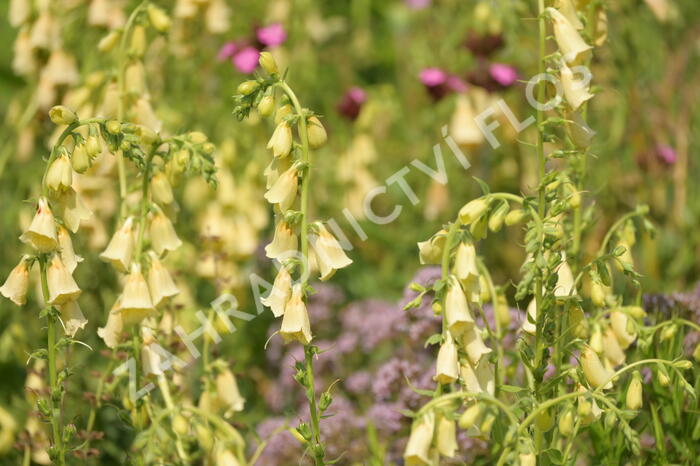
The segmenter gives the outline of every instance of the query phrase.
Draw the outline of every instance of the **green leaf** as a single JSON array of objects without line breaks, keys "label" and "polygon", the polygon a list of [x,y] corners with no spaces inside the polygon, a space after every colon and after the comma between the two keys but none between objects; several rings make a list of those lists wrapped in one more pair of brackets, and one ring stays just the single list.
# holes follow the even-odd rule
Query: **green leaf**
[{"label": "green leaf", "polygon": [[427,338],[425,342],[424,347],[428,347],[428,346],[437,344],[441,343],[442,339],[442,335],[440,333],[436,333]]},{"label": "green leaf", "polygon": [[484,195],[486,195],[490,194],[490,189],[487,183],[481,179],[477,177],[473,177],[473,178],[479,185]]}]

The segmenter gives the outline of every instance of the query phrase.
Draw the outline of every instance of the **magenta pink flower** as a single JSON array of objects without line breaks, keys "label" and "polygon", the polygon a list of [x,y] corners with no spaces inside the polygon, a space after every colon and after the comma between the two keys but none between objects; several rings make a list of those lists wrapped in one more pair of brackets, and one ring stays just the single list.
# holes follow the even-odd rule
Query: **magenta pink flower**
[{"label": "magenta pink flower", "polygon": [[224,44],[219,50],[216,58],[220,61],[224,61],[229,59],[234,56],[238,49],[238,46],[236,42],[231,41]]},{"label": "magenta pink flower", "polygon": [[447,81],[448,76],[446,72],[439,68],[433,67],[422,69],[419,75],[420,80],[425,86],[430,87],[434,87],[439,86],[443,84]]},{"label": "magenta pink flower", "polygon": [[239,51],[238,53],[233,56],[232,61],[237,70],[242,73],[249,74],[253,72],[257,68],[260,52],[256,48],[249,46]]},{"label": "magenta pink flower", "polygon": [[454,92],[461,93],[466,91],[468,86],[464,80],[459,77],[455,75],[449,75],[446,81],[447,87]]},{"label": "magenta pink flower", "polygon": [[404,3],[410,8],[416,10],[420,10],[426,8],[431,5],[431,0],[404,0]]},{"label": "magenta pink flower", "polygon": [[664,144],[658,144],[656,147],[656,154],[659,159],[665,163],[669,165],[674,164],[677,160],[677,154],[675,150],[671,146]]},{"label": "magenta pink flower", "polygon": [[268,47],[275,47],[285,42],[287,36],[286,32],[280,23],[273,23],[273,24],[263,27],[257,29],[256,34],[258,41],[262,44]]},{"label": "magenta pink flower", "polygon": [[489,72],[491,76],[496,82],[502,86],[506,87],[510,86],[517,81],[518,77],[517,72],[515,68],[509,65],[497,63],[492,63],[489,68]]},{"label": "magenta pink flower", "polygon": [[354,120],[359,115],[361,108],[367,97],[365,91],[361,88],[356,86],[349,89],[343,96],[337,107],[339,113],[351,120]]}]

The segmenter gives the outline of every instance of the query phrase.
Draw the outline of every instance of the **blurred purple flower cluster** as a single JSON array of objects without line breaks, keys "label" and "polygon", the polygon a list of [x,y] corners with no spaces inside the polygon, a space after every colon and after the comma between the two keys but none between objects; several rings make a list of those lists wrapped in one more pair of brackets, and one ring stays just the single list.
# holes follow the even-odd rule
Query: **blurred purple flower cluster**
[{"label": "blurred purple flower cluster", "polygon": [[[432,312],[431,297],[425,296],[420,306],[404,311],[404,305],[417,297],[417,292],[406,288],[399,304],[373,299],[342,304],[346,299],[338,289],[328,284],[316,284],[317,293],[310,297],[308,307],[311,319],[314,323],[315,343],[321,350],[315,365],[317,393],[339,380],[332,390],[333,402],[327,413],[331,416],[323,420],[323,434],[330,459],[343,454],[343,465],[367,460],[367,431],[370,424],[376,428],[377,438],[387,449],[388,459],[392,465],[400,460],[410,420],[400,412],[406,409],[416,409],[426,400],[413,389],[433,389],[435,347],[424,348],[425,338],[440,331],[441,320]],[[279,416],[269,418],[259,426],[258,435],[269,442],[259,460],[260,465],[294,464],[302,450],[297,440],[285,429],[281,429],[287,418],[290,428],[309,418],[305,395],[293,378],[295,361],[303,360],[303,348],[298,345],[283,345],[279,338],[272,338],[268,347],[267,356],[271,367],[281,367],[280,372],[261,389],[268,406]],[[419,270],[412,281],[427,287],[441,276],[439,267],[427,267]],[[460,442],[467,455],[459,459],[460,463],[484,451],[485,443],[462,436]],[[293,415],[289,415],[289,406],[294,406]]]},{"label": "blurred purple flower cluster", "polygon": [[[644,307],[648,313],[659,313],[665,320],[673,315],[677,315],[700,325],[700,284],[698,284],[695,289],[687,292],[676,292],[668,294],[645,294],[643,298],[643,303]],[[692,353],[695,347],[700,341],[700,332],[694,331],[689,331],[685,337],[684,341],[684,345],[687,352]]]},{"label": "blurred purple flower cluster", "polygon": [[219,50],[217,56],[220,62],[230,60],[234,67],[240,72],[245,74],[249,74],[253,72],[257,66],[260,52],[265,49],[270,49],[283,44],[287,36],[285,29],[280,23],[274,23],[268,26],[256,28],[253,40],[249,38],[244,38],[226,42]]}]

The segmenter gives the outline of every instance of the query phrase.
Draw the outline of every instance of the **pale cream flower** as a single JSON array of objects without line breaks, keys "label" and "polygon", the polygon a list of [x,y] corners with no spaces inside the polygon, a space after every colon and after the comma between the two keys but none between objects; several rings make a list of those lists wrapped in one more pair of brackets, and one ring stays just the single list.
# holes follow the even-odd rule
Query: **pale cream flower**
[{"label": "pale cream flower", "polygon": [[132,110],[132,114],[133,122],[151,129],[158,134],[162,130],[162,122],[156,115],[149,100],[145,97],[141,97],[136,100]]},{"label": "pale cream flower", "polygon": [[26,0],[11,0],[9,5],[8,18],[9,22],[12,27],[16,28],[28,21],[31,15],[32,8],[31,3]]},{"label": "pale cream flower", "polygon": [[165,205],[171,204],[174,199],[172,188],[165,173],[160,171],[155,173],[151,179],[151,190],[154,201],[160,204]]},{"label": "pale cream flower", "polygon": [[59,306],[61,314],[61,319],[64,329],[64,331],[67,336],[74,337],[77,331],[84,328],[88,321],[83,314],[77,302],[78,301],[71,301]]},{"label": "pale cream flower", "polygon": [[115,303],[112,309],[108,314],[108,319],[104,327],[98,328],[97,333],[99,337],[103,339],[103,340],[108,348],[115,349],[119,342],[119,338],[123,332],[124,326],[121,313],[117,310],[120,305],[120,298]]},{"label": "pale cream flower", "polygon": [[466,297],[459,282],[455,277],[451,275],[448,281],[448,288],[445,300],[445,317],[448,329],[452,333],[453,337],[458,338],[466,331],[470,329],[474,326],[474,320],[469,308]]},{"label": "pale cream flower", "polygon": [[628,332],[628,328],[631,324],[629,317],[625,313],[618,311],[613,311],[610,315],[610,321],[612,329],[622,349],[628,348],[636,339],[636,332]]},{"label": "pale cream flower", "polygon": [[434,378],[439,384],[448,384],[454,382],[459,376],[459,371],[458,352],[457,347],[450,332],[447,332],[445,336],[445,340],[442,344],[438,353],[436,367],[436,374]]},{"label": "pale cream flower", "polygon": [[12,270],[4,283],[0,289],[0,294],[9,299],[17,305],[21,306],[25,304],[29,286],[29,268],[26,255],[20,261]]},{"label": "pale cream flower", "polygon": [[[16,74],[24,76],[34,73],[38,67],[38,62],[34,52],[34,47],[31,42],[30,32],[29,28],[25,26],[18,33],[15,39],[14,46],[14,52],[12,62],[12,69]],[[24,4],[25,0],[18,0]]]},{"label": "pale cream flower", "polygon": [[586,44],[576,29],[560,11],[550,7],[547,11],[552,19],[555,38],[561,52],[567,63],[577,62],[581,56],[592,48],[590,45]]},{"label": "pale cream flower", "polygon": [[265,298],[260,299],[262,304],[270,308],[276,318],[284,315],[285,307],[292,293],[292,280],[291,276],[285,267],[281,266],[273,284],[273,287],[269,295]]},{"label": "pale cream flower", "polygon": [[267,149],[272,149],[274,157],[286,157],[291,151],[293,139],[292,138],[292,132],[288,122],[282,121],[277,126],[267,144]]},{"label": "pale cream flower", "polygon": [[148,284],[152,300],[154,306],[158,306],[168,298],[178,295],[179,291],[167,269],[162,264],[154,253],[150,253],[150,266],[148,270]]},{"label": "pale cream flower", "polygon": [[536,334],[537,310],[536,300],[537,299],[533,298],[528,305],[525,318],[524,319],[521,327],[522,331],[532,335]]},{"label": "pale cream flower", "polygon": [[308,141],[310,148],[317,149],[321,147],[326,143],[327,139],[327,134],[325,129],[323,125],[320,121],[316,116],[312,116],[307,119],[307,127]]},{"label": "pale cream flower", "polygon": [[79,263],[83,261],[82,257],[75,254],[70,234],[63,226],[58,226],[57,233],[59,248],[59,253],[63,262],[70,273],[73,273]]},{"label": "pale cream flower", "polygon": [[297,251],[298,245],[298,239],[293,227],[283,219],[277,222],[272,242],[265,247],[265,251],[268,258],[281,260],[282,259],[294,257]]},{"label": "pale cream flower", "polygon": [[481,360],[484,355],[491,353],[492,349],[485,345],[482,338],[480,329],[475,326],[463,333],[462,344],[471,362],[476,366]]},{"label": "pale cream flower", "polygon": [[584,25],[580,20],[577,13],[576,8],[571,0],[556,0],[555,6],[573,27],[578,30],[584,30]]},{"label": "pale cream flower", "polygon": [[20,237],[21,241],[30,245],[39,252],[44,253],[55,250],[58,246],[58,241],[54,216],[45,198],[40,198],[38,202],[37,210],[33,219],[29,227]]},{"label": "pale cream flower", "polygon": [[42,72],[43,76],[55,85],[60,86],[73,86],[78,84],[80,80],[80,75],[78,71],[74,57],[61,49],[54,49],[50,55],[47,63]]},{"label": "pale cream flower", "polygon": [[278,204],[281,211],[283,212],[289,209],[295,201],[298,188],[298,171],[296,166],[292,165],[289,169],[282,173],[279,177],[267,191],[264,196],[267,201],[272,204]]},{"label": "pale cream flower", "polygon": [[205,14],[206,27],[209,32],[213,34],[220,34],[229,31],[230,23],[229,19],[231,11],[224,0],[211,0]]},{"label": "pale cream flower", "polygon": [[72,174],[73,172],[70,160],[66,154],[62,154],[54,160],[49,167],[46,176],[46,185],[54,191],[63,191],[71,188],[72,182]]},{"label": "pale cream flower", "polygon": [[626,358],[625,354],[617,338],[615,333],[611,327],[607,327],[602,336],[603,346],[603,353],[607,359],[611,362],[613,366],[618,366],[624,363]]},{"label": "pale cream flower", "polygon": [[484,140],[484,134],[478,126],[476,122],[476,118],[480,110],[477,110],[471,98],[465,94],[458,94],[456,101],[456,106],[451,118],[449,133],[457,144],[470,147],[475,148],[482,144]]},{"label": "pale cream flower", "polygon": [[122,314],[122,320],[125,325],[141,322],[145,318],[153,316],[157,314],[152,302],[148,286],[141,272],[139,264],[133,264],[129,275],[127,276],[123,292],[119,300],[119,304],[116,310]]},{"label": "pale cream flower", "polygon": [[572,110],[576,111],[585,102],[592,98],[594,95],[589,92],[589,88],[584,79],[577,79],[572,70],[566,65],[565,61],[562,61],[560,67],[560,76],[565,98]]},{"label": "pale cream flower", "polygon": [[419,251],[419,259],[421,264],[440,264],[447,235],[447,231],[443,229],[427,240],[422,242],[417,243]]},{"label": "pale cream flower", "polygon": [[141,331],[143,339],[143,344],[141,348],[141,359],[143,372],[145,376],[152,375],[159,376],[164,375],[163,366],[163,357],[162,353],[158,351],[158,343],[150,328],[142,327]]},{"label": "pale cream flower", "polygon": [[218,374],[216,378],[216,394],[220,401],[224,403],[228,409],[228,413],[235,412],[239,412],[243,410],[245,405],[245,399],[240,394],[236,379],[232,372],[226,368]]},{"label": "pale cream flower", "polygon": [[557,283],[554,290],[554,295],[557,297],[567,297],[575,293],[574,284],[574,278],[571,269],[566,261],[566,255],[562,253],[562,261],[557,269]]},{"label": "pale cream flower", "polygon": [[128,217],[121,226],[114,234],[105,250],[99,255],[100,259],[110,263],[118,270],[122,272],[127,272],[130,266],[134,247],[134,234],[133,225],[134,221],[132,217]]},{"label": "pale cream flower", "polygon": [[49,296],[48,302],[53,305],[60,305],[76,299],[81,293],[80,289],[58,254],[54,254],[47,268],[47,276]]},{"label": "pale cream flower", "polygon": [[432,444],[435,427],[435,413],[431,410],[418,419],[413,422],[410,435],[403,456],[406,466],[432,465],[430,452],[430,448]]},{"label": "pale cream flower", "polygon": [[461,242],[458,247],[456,252],[454,268],[457,278],[462,281],[466,281],[472,279],[478,279],[479,275],[476,258],[476,251],[473,242]]},{"label": "pale cream flower", "polygon": [[351,264],[352,260],[345,254],[345,252],[333,234],[329,232],[321,222],[315,222],[316,234],[310,234],[310,242],[317,260],[320,271],[320,280],[325,281],[332,277],[336,270],[343,268]]},{"label": "pale cream flower", "polygon": [[72,233],[76,233],[80,226],[81,222],[88,221],[92,216],[92,212],[87,207],[74,189],[69,189],[58,193],[56,199],[61,218],[64,224]]},{"label": "pale cream flower", "polygon": [[587,380],[593,388],[598,388],[605,384],[604,389],[612,388],[612,382],[609,378],[613,375],[604,367],[595,351],[590,346],[585,346],[581,352],[580,361],[585,376]]},{"label": "pale cream flower", "polygon": [[179,239],[171,222],[165,214],[159,208],[151,219],[149,233],[152,247],[160,256],[166,251],[174,251],[182,245],[182,241]]},{"label": "pale cream flower", "polygon": [[440,416],[437,423],[436,442],[437,449],[440,455],[451,458],[453,458],[458,450],[456,431],[456,422],[453,420],[445,416]]},{"label": "pale cream flower", "polygon": [[295,340],[307,346],[311,342],[312,337],[309,318],[306,306],[303,300],[301,284],[295,284],[292,290],[292,294],[286,305],[280,331],[285,342],[289,342]]}]

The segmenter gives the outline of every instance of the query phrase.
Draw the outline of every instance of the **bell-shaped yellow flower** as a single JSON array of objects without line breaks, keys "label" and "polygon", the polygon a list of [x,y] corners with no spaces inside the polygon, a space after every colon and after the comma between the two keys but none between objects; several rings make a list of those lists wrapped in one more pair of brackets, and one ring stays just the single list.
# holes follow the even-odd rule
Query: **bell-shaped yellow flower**
[{"label": "bell-shaped yellow flower", "polygon": [[12,270],[4,283],[0,289],[0,294],[9,299],[16,304],[20,306],[26,304],[26,298],[29,286],[29,268],[25,257],[23,257],[17,265]]},{"label": "bell-shaped yellow flower", "polygon": [[121,226],[114,234],[105,250],[99,256],[101,259],[110,263],[121,272],[127,272],[130,266],[134,247],[134,221],[132,217],[128,217]]},{"label": "bell-shaped yellow flower", "polygon": [[564,59],[568,63],[578,62],[582,55],[593,48],[585,42],[576,29],[560,11],[550,7],[547,11],[552,19],[555,38]]},{"label": "bell-shaped yellow flower", "polygon": [[178,237],[172,224],[168,217],[159,208],[151,219],[149,233],[152,247],[156,251],[158,255],[162,255],[166,251],[173,251],[177,249],[182,245],[182,241]]},{"label": "bell-shaped yellow flower", "polygon": [[232,412],[238,412],[243,410],[245,405],[245,398],[242,397],[239,390],[235,376],[230,370],[225,369],[216,376],[216,382],[217,396],[225,405],[229,414]]},{"label": "bell-shaped yellow flower", "polygon": [[53,305],[60,305],[76,299],[81,293],[80,289],[58,254],[54,254],[47,268],[47,277],[49,296],[48,302]]},{"label": "bell-shaped yellow flower", "polygon": [[273,149],[273,157],[286,157],[291,151],[293,140],[291,127],[287,121],[281,121],[275,129],[267,145],[267,149]]},{"label": "bell-shaped yellow flower", "polygon": [[59,306],[59,308],[61,315],[61,319],[64,329],[64,331],[67,336],[74,337],[77,331],[84,328],[88,321],[85,317],[76,301],[70,301]]},{"label": "bell-shaped yellow flower", "polygon": [[61,259],[68,270],[72,274],[79,263],[83,261],[82,257],[75,254],[70,235],[67,229],[62,226],[58,226],[57,230],[57,234],[59,246],[59,252]]},{"label": "bell-shaped yellow flower", "polygon": [[288,210],[292,205],[296,198],[298,187],[298,171],[297,166],[293,165],[282,173],[267,191],[264,196],[267,201],[272,204],[277,204],[282,212]]},{"label": "bell-shaped yellow flower", "polygon": [[454,382],[459,376],[459,371],[458,352],[457,347],[450,332],[447,332],[445,336],[445,340],[442,344],[438,353],[437,359],[435,380],[439,383],[444,384],[448,384]]},{"label": "bell-shaped yellow flower", "polygon": [[273,287],[269,295],[265,298],[260,299],[262,304],[270,308],[276,318],[283,315],[287,304],[292,294],[292,279],[287,269],[283,266],[281,266],[273,284]]},{"label": "bell-shaped yellow flower", "polygon": [[604,367],[595,351],[589,346],[585,346],[581,352],[580,361],[585,376],[587,380],[594,389],[605,385],[603,388],[612,388],[612,382],[609,378],[613,375]]},{"label": "bell-shaped yellow flower", "polygon": [[413,422],[410,435],[403,456],[406,466],[431,465],[431,461],[430,448],[432,444],[435,428],[435,413],[431,410]]},{"label": "bell-shaped yellow flower", "polygon": [[466,297],[462,288],[455,276],[451,275],[448,281],[448,288],[445,299],[445,317],[448,329],[452,333],[453,337],[458,338],[466,331],[470,329],[474,326],[474,320],[469,308]]},{"label": "bell-shaped yellow flower", "polygon": [[123,292],[119,301],[119,305],[117,309],[122,315],[122,320],[125,325],[141,322],[145,318],[156,315],[156,311],[154,307],[146,281],[143,276],[139,264],[132,264],[130,273],[126,278]]},{"label": "bell-shaped yellow flower", "polygon": [[277,223],[272,242],[265,247],[265,251],[268,258],[281,260],[287,258],[291,258],[295,256],[298,246],[298,239],[293,227],[283,219],[280,219]]},{"label": "bell-shaped yellow flower", "polygon": [[179,290],[172,279],[171,275],[158,259],[156,255],[152,253],[150,255],[150,265],[148,271],[148,284],[152,300],[154,306],[158,306],[168,298],[172,297],[178,294]]},{"label": "bell-shaped yellow flower", "polygon": [[329,232],[321,222],[314,222],[316,233],[310,235],[310,242],[316,257],[320,271],[320,279],[324,281],[332,277],[336,270],[344,268],[353,262],[347,255],[333,234]]},{"label": "bell-shaped yellow flower", "polygon": [[55,219],[46,199],[41,197],[38,202],[37,210],[29,227],[20,237],[21,241],[30,245],[39,252],[44,253],[52,251],[58,247],[58,243]]},{"label": "bell-shaped yellow flower", "polygon": [[311,343],[312,337],[309,318],[306,306],[303,300],[301,284],[295,284],[292,290],[292,294],[286,305],[280,331],[281,335],[287,343],[295,340],[305,345]]}]

